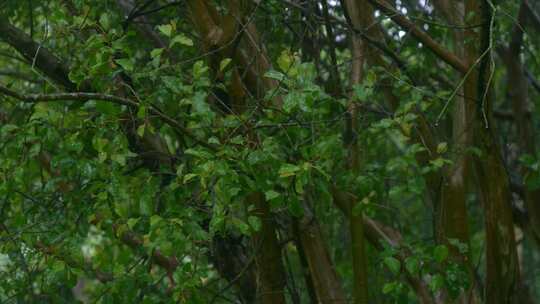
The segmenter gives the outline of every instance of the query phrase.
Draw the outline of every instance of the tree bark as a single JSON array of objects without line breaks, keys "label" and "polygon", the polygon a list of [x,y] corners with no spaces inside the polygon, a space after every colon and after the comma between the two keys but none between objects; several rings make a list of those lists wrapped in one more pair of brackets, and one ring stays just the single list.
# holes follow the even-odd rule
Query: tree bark
[{"label": "tree bark", "polygon": [[[497,48],[506,66],[507,72],[508,93],[510,97],[514,121],[517,129],[518,137],[518,143],[521,153],[530,155],[536,158],[536,143],[532,118],[530,114],[530,106],[528,90],[528,82],[520,57],[524,34],[521,26],[516,24],[513,29],[509,46]],[[540,235],[540,189],[531,189],[525,186],[524,196],[525,204],[532,231],[538,238]],[[526,24],[526,18],[528,13],[527,2],[523,1],[520,7],[518,19],[518,24]],[[531,172],[527,167],[522,167],[520,171],[525,181]]]},{"label": "tree bark", "polygon": [[[474,294],[475,279],[474,270],[471,260],[470,252],[463,254],[454,246],[450,244],[449,240],[454,239],[470,248],[470,244],[468,224],[468,215],[466,203],[467,197],[467,187],[471,173],[471,154],[469,150],[473,144],[474,122],[476,106],[474,100],[476,92],[475,81],[470,81],[472,77],[465,80],[464,87],[459,88],[456,95],[450,102],[455,103],[452,118],[453,154],[454,152],[453,163],[446,170],[441,188],[441,196],[439,204],[435,210],[436,228],[436,238],[438,243],[445,244],[450,249],[452,260],[460,264],[467,269],[469,281],[471,287],[460,296],[460,302],[464,303],[473,302],[477,300]],[[460,1],[451,1],[439,0],[434,2],[435,6],[442,14],[449,23],[465,24],[464,2]],[[465,36],[474,35],[466,31],[458,30],[453,33],[455,54],[461,58],[466,58]],[[468,77],[465,73],[461,77]]]},{"label": "tree bark", "polygon": [[467,58],[469,63],[480,61],[480,65],[469,76],[465,94],[467,98],[474,100],[477,108],[474,126],[475,130],[475,144],[482,151],[481,155],[475,157],[475,168],[480,197],[483,206],[485,218],[486,248],[486,264],[485,299],[486,303],[517,303],[516,293],[519,279],[519,267],[517,257],[511,206],[511,196],[508,177],[495,135],[495,128],[492,118],[493,96],[491,90],[491,41],[492,9],[488,1],[474,0],[466,1],[465,16],[472,16],[472,22],[476,24],[483,24],[480,33],[470,32],[466,46]]},{"label": "tree bark", "polygon": [[257,302],[263,304],[274,304],[286,303],[285,298],[285,280],[286,280],[281,251],[281,247],[276,236],[275,222],[262,193],[257,192],[250,194],[247,198],[247,203],[255,207],[252,213],[259,218],[261,222],[261,226],[259,231],[255,232],[252,240],[257,270]]},{"label": "tree bark", "polygon": [[[394,230],[393,229],[363,215],[364,236],[377,250],[384,250],[386,246],[388,246],[397,249],[402,247],[402,238],[399,232]],[[425,304],[431,304],[436,303],[431,294],[426,283],[421,279],[411,274],[405,269],[404,269],[406,280],[416,294],[420,303]],[[331,190],[334,202],[339,209],[349,218],[352,214],[351,202],[356,199],[354,196],[333,186]],[[403,264],[409,255],[407,252],[400,251],[397,257],[400,261]]]},{"label": "tree bark", "polygon": [[348,303],[347,299],[343,291],[340,280],[335,270],[321,232],[319,224],[311,210],[311,202],[312,198],[308,191],[304,196],[304,215],[302,219],[297,222],[298,237],[307,261],[317,299],[316,300],[317,303]]},{"label": "tree bark", "polygon": [[[364,236],[363,217],[362,212],[355,213],[350,211],[349,221],[351,240],[351,250],[354,276],[353,301],[356,304],[365,304],[369,303],[368,296],[367,266],[367,259]],[[348,124],[348,131],[351,135],[350,142],[346,143],[349,149],[349,167],[355,175],[361,174],[362,164],[365,160],[361,160],[360,149],[360,143],[358,137],[358,127],[359,113],[358,104],[354,97],[350,97],[348,108],[350,122]],[[354,30],[351,34],[351,48],[352,64],[350,74],[350,83],[351,87],[361,84],[364,74],[363,70],[365,59],[365,47],[361,37]],[[372,13],[370,10],[366,11],[361,9],[361,2],[349,0],[345,0],[345,7],[353,27],[356,29],[362,29],[367,18],[361,14],[368,14]],[[351,201],[348,207],[352,208],[355,205],[356,201]],[[366,2],[363,7],[367,7]]]}]

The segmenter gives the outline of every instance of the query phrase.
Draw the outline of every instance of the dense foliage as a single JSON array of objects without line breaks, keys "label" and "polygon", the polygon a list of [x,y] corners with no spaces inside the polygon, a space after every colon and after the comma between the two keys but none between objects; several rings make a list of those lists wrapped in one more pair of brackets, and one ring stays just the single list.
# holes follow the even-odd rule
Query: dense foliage
[{"label": "dense foliage", "polygon": [[533,1],[459,0],[264,0],[98,0],[8,1],[0,1],[0,303],[6,303],[395,303],[533,303],[540,295],[540,165],[536,149],[538,123],[536,105],[539,95],[540,6]]}]

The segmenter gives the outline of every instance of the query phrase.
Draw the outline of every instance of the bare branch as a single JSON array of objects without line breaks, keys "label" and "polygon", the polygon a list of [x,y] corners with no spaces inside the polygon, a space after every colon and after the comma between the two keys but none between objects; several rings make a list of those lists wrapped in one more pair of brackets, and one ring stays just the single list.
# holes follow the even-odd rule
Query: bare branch
[{"label": "bare branch", "polygon": [[26,59],[41,71],[56,82],[66,88],[70,91],[74,91],[77,87],[68,77],[68,70],[67,68],[58,57],[40,44],[36,43],[31,37],[24,32],[10,24],[4,17],[0,21],[0,39],[3,40],[16,50]]},{"label": "bare branch", "polygon": [[440,58],[454,68],[462,73],[466,73],[469,69],[468,65],[461,59],[451,52],[447,50],[441,45],[430,37],[427,33],[420,29],[411,21],[402,14],[393,8],[383,0],[368,0],[372,5],[381,11],[399,25],[409,32]]},{"label": "bare branch", "polygon": [[535,30],[540,31],[540,17],[534,9],[527,0],[524,0],[522,4],[526,6],[530,22]]}]

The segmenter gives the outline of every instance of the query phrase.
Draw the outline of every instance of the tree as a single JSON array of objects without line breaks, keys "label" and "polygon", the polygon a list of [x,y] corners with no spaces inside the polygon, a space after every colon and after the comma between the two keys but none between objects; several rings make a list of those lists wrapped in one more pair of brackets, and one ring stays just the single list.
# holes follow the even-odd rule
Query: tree
[{"label": "tree", "polygon": [[0,270],[6,278],[0,282],[0,301],[8,303],[133,303],[534,303],[540,281],[534,270],[539,262],[540,228],[540,174],[536,144],[535,99],[540,92],[537,61],[540,6],[528,1],[460,0],[407,1],[369,0],[314,1],[112,0],[89,1],[69,0],[42,2],[28,0],[3,3],[0,24],[0,238]]}]

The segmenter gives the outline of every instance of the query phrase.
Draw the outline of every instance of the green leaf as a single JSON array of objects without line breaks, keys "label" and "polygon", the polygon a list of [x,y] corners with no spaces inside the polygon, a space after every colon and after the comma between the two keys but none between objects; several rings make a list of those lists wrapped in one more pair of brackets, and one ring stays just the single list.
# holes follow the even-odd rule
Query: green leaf
[{"label": "green leaf", "polygon": [[305,193],[304,192],[304,186],[306,181],[304,179],[300,178],[296,178],[295,181],[295,189],[296,193],[301,194]]},{"label": "green leaf", "polygon": [[267,78],[276,79],[274,80],[282,81],[285,79],[285,75],[283,73],[273,70],[269,70],[263,75]]},{"label": "green leaf", "polygon": [[121,108],[117,105],[112,103],[100,101],[96,101],[95,105],[95,109],[99,112],[108,115],[117,115],[121,113]]},{"label": "green leaf", "polygon": [[231,220],[233,224],[240,232],[241,233],[245,235],[249,235],[250,233],[250,227],[248,224],[241,220],[237,218],[232,218],[232,220]]},{"label": "green leaf", "polygon": [[376,72],[373,70],[369,70],[366,76],[364,81],[364,85],[367,87],[372,87],[375,85],[377,78]]},{"label": "green leaf", "polygon": [[[200,79],[201,77],[205,75],[208,70],[208,68],[202,60],[198,60],[200,61],[196,61],[193,66],[193,75],[196,80]],[[197,92],[200,93],[202,92]]]},{"label": "green leaf", "polygon": [[171,24],[164,24],[166,25],[162,25],[158,26],[158,30],[164,34],[165,36],[170,37],[172,33],[173,28]]},{"label": "green leaf", "polygon": [[185,35],[183,34],[178,34],[180,35],[176,35],[171,41],[169,46],[171,47],[177,44],[188,46],[193,46],[194,44],[192,40]]},{"label": "green leaf", "polygon": [[243,136],[240,135],[238,136],[233,137],[230,141],[230,143],[239,145],[243,145],[245,142],[245,140]]},{"label": "green leaf", "polygon": [[420,264],[418,258],[414,257],[407,257],[405,261],[405,267],[410,274],[413,275],[417,275],[419,272],[419,268]]},{"label": "green leaf", "polygon": [[537,163],[537,161],[535,157],[530,154],[524,154],[519,157],[519,161],[529,168],[533,168]]},{"label": "green leaf", "polygon": [[139,209],[140,215],[148,216],[153,213],[153,206],[154,208],[153,202],[154,202],[152,198],[147,196],[148,195],[142,195],[139,200]]},{"label": "green leaf", "polygon": [[146,116],[147,109],[146,106],[140,106],[137,112],[137,118],[142,119],[144,119]]},{"label": "green leaf", "polygon": [[139,222],[140,218],[130,218],[129,220],[128,218],[127,224],[130,229],[133,229],[138,222]]},{"label": "green leaf", "polygon": [[447,143],[446,142],[442,142],[438,144],[437,148],[437,152],[440,154],[442,154],[446,152],[448,147]]},{"label": "green leaf", "polygon": [[441,157],[436,158],[438,159],[430,160],[430,164],[434,166],[436,168],[442,168],[445,164],[450,162]]},{"label": "green leaf", "polygon": [[111,160],[121,165],[121,166],[125,166],[127,157],[127,155],[123,153],[119,153],[115,154],[112,154],[110,157]]},{"label": "green leaf", "polygon": [[212,138],[209,138],[207,142],[210,144],[218,145],[221,144],[218,138],[214,137],[210,137]]},{"label": "green leaf", "polygon": [[441,289],[444,285],[445,280],[443,276],[440,274],[436,274],[432,276],[431,279],[428,284],[431,290],[435,292]]},{"label": "green leaf", "polygon": [[105,13],[104,13],[100,16],[99,20],[101,27],[106,30],[110,28],[111,26],[111,19],[109,15]]},{"label": "green leaf", "polygon": [[449,244],[450,244],[455,247],[459,249],[457,250],[462,254],[466,254],[468,251],[468,245],[462,242],[458,239],[453,238],[449,238],[448,240]]},{"label": "green leaf", "polygon": [[185,167],[185,163],[180,164],[177,168],[176,173],[177,177],[182,177],[183,175],[183,174]]},{"label": "green leaf", "polygon": [[145,132],[146,124],[141,124],[137,129],[137,131],[136,131],[139,136],[139,137],[143,137]]},{"label": "green leaf", "polygon": [[19,128],[18,126],[11,124],[4,124],[0,129],[0,134],[3,136],[5,136],[9,134],[10,133],[15,133],[14,131],[18,130]]},{"label": "green leaf", "polygon": [[174,251],[174,247],[171,241],[165,241],[164,242],[160,242],[158,247],[161,252],[166,256],[168,256],[172,255]]},{"label": "green leaf", "polygon": [[293,53],[289,50],[283,50],[277,60],[278,65],[281,70],[290,76],[295,76],[297,73],[296,69],[294,68],[293,67],[295,60],[296,59]]},{"label": "green leaf", "polygon": [[196,92],[192,99],[193,110],[199,118],[200,117],[206,119],[207,121],[211,121],[215,115],[211,108],[206,99],[206,93],[204,92]]},{"label": "green leaf", "polygon": [[255,216],[249,216],[248,218],[248,222],[250,226],[251,226],[254,231],[259,231],[261,227],[261,223],[260,218],[259,218]]},{"label": "green leaf", "polygon": [[296,91],[293,91],[289,92],[285,97],[283,103],[283,108],[286,113],[290,113],[301,105],[304,96],[300,93]]},{"label": "green leaf", "polygon": [[129,204],[128,202],[121,201],[117,201],[114,203],[115,211],[121,218],[127,218],[129,215],[130,211]]},{"label": "green leaf", "polygon": [[152,215],[150,218],[150,225],[151,227],[155,227],[160,223],[161,223],[163,219],[158,215]]},{"label": "green leaf", "polygon": [[449,254],[449,252],[448,248],[444,245],[439,245],[435,247],[433,253],[435,260],[440,263],[446,260]]},{"label": "green leaf", "polygon": [[301,169],[299,166],[291,164],[283,164],[280,168],[278,173],[280,177],[284,177],[282,178],[293,176],[297,174],[300,170]]},{"label": "green leaf", "polygon": [[271,201],[272,200],[279,197],[280,195],[279,193],[273,190],[270,190],[265,192],[265,197],[267,201]]},{"label": "green leaf", "polygon": [[372,89],[370,88],[368,88],[363,85],[358,84],[353,87],[355,96],[358,101],[363,102],[367,101],[368,99],[372,94]]},{"label": "green leaf", "polygon": [[186,174],[183,179],[183,183],[185,184],[187,183],[194,178],[198,176],[197,174],[189,173],[190,174]]},{"label": "green leaf", "polygon": [[388,267],[391,272],[397,275],[398,274],[399,274],[401,267],[401,265],[400,261],[393,257],[385,257],[384,260],[385,265]]},{"label": "green leaf", "polygon": [[383,288],[382,290],[383,294],[388,294],[394,291],[396,286],[395,282],[391,282],[393,283],[388,283],[384,284]]},{"label": "green leaf", "polygon": [[304,209],[299,199],[295,197],[294,197],[289,201],[288,205],[288,209],[291,214],[295,217],[299,218],[303,216],[304,212]]},{"label": "green leaf", "polygon": [[229,64],[232,60],[229,58],[224,58],[220,63],[220,71],[223,71]]},{"label": "green leaf", "polygon": [[115,62],[120,65],[123,69],[129,72],[133,71],[134,69],[134,61],[128,58],[124,58],[120,59],[116,59]]},{"label": "green leaf", "polygon": [[94,137],[93,140],[93,147],[99,152],[103,152],[108,144],[109,144],[109,140],[105,138],[99,137]]},{"label": "green leaf", "polygon": [[332,177],[321,168],[322,167],[316,166],[312,166],[312,168],[313,168],[321,174],[326,180],[330,180],[331,178]]},{"label": "green leaf", "polygon": [[162,48],[155,48],[157,49],[153,49],[150,54],[152,59],[156,58],[157,57],[161,56],[162,52],[163,54],[164,49]]}]

